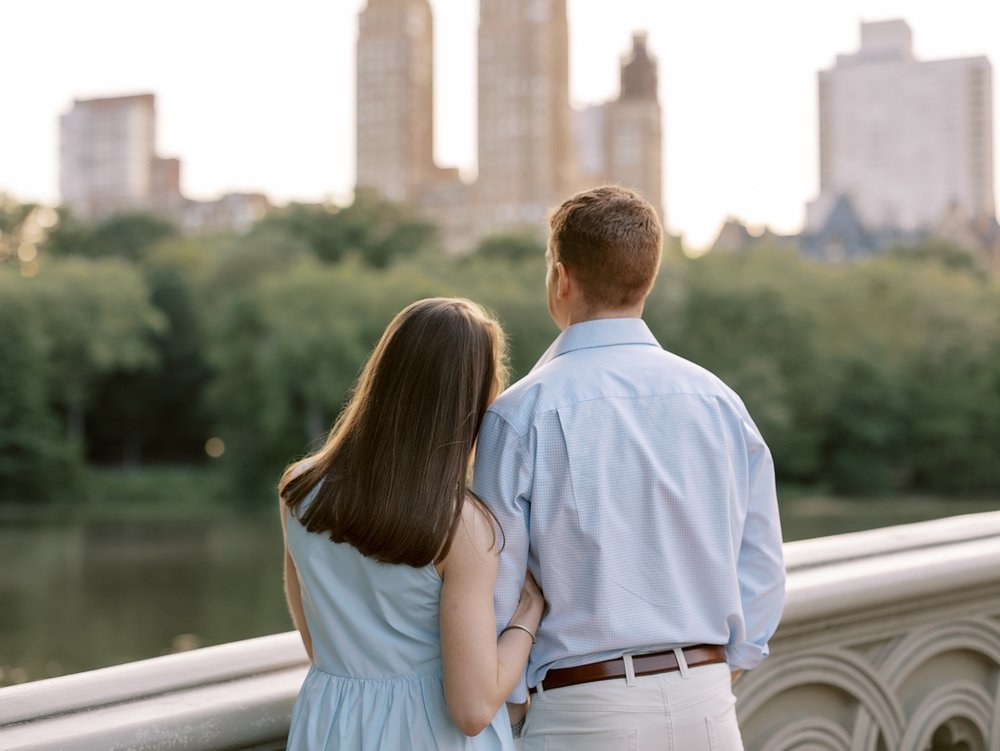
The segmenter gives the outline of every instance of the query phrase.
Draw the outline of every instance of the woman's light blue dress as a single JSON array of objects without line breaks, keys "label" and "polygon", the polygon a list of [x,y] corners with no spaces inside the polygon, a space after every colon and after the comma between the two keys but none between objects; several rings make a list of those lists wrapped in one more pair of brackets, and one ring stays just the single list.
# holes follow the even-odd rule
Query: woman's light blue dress
[{"label": "woman's light blue dress", "polygon": [[376,751],[439,749],[513,750],[513,743],[506,707],[502,708],[479,736],[468,738],[455,726],[448,713],[443,691],[439,615],[441,580],[433,564],[422,568],[381,563],[365,557],[349,544],[332,542],[326,533],[310,533],[289,513],[286,532],[287,544],[297,571],[305,615],[313,645],[313,662],[294,706],[287,748],[297,751],[320,751],[324,749],[362,749]]}]

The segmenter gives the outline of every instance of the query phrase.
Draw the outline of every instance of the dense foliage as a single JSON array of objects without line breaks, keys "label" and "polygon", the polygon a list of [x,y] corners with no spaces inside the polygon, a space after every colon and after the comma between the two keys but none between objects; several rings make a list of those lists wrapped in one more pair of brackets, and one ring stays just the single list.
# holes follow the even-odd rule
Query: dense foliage
[{"label": "dense foliage", "polygon": [[[436,231],[401,208],[365,195],[350,208],[292,206],[259,222],[249,233],[185,237],[156,217],[126,214],[91,227],[68,215],[0,199],[0,501],[38,501],[70,494],[84,464],[218,463],[231,482],[232,497],[249,506],[267,502],[282,467],[324,437],[370,348],[391,316],[411,300],[432,295],[460,295],[480,301],[499,315],[511,339],[513,375],[524,374],[557,333],[545,310],[543,244],[531,236],[492,237],[466,258],[449,258],[437,250]],[[695,260],[670,252],[647,306],[647,321],[664,346],[713,370],[740,393],[770,444],[782,479],[858,494],[895,490],[997,493],[1000,481],[1000,287],[957,249],[930,246],[894,252],[866,265],[819,265],[786,250],[759,249],[742,255],[711,254]]]}]

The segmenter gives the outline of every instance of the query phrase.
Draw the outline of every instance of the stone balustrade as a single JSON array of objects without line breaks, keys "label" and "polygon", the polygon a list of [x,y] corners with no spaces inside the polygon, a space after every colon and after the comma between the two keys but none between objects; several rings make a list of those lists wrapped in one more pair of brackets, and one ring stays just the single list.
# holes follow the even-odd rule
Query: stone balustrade
[{"label": "stone balustrade", "polygon": [[[789,577],[785,616],[771,645],[772,657],[737,683],[738,709],[747,751],[1000,751],[1000,511],[790,543],[784,546]],[[292,704],[306,669],[306,658],[297,634],[290,632],[0,689],[0,747],[5,751],[123,749],[283,749]]]}]

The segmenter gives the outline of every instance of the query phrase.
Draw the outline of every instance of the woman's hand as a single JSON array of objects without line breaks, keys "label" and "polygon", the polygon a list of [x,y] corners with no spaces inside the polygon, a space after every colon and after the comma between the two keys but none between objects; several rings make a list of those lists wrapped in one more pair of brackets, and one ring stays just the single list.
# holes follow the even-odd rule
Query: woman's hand
[{"label": "woman's hand", "polygon": [[536,632],[543,613],[545,604],[543,594],[540,588],[531,573],[527,571],[517,606],[510,622],[525,626]]}]

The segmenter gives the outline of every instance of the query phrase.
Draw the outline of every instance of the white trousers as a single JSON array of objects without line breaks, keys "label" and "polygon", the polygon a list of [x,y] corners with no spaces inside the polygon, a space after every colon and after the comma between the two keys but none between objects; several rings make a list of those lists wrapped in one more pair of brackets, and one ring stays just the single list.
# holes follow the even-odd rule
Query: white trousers
[{"label": "white trousers", "polygon": [[744,751],[735,711],[735,698],[731,689],[731,672],[725,663],[686,669],[686,676],[678,671],[634,678],[631,686],[625,678],[586,683],[535,693],[517,747],[523,751]]}]

